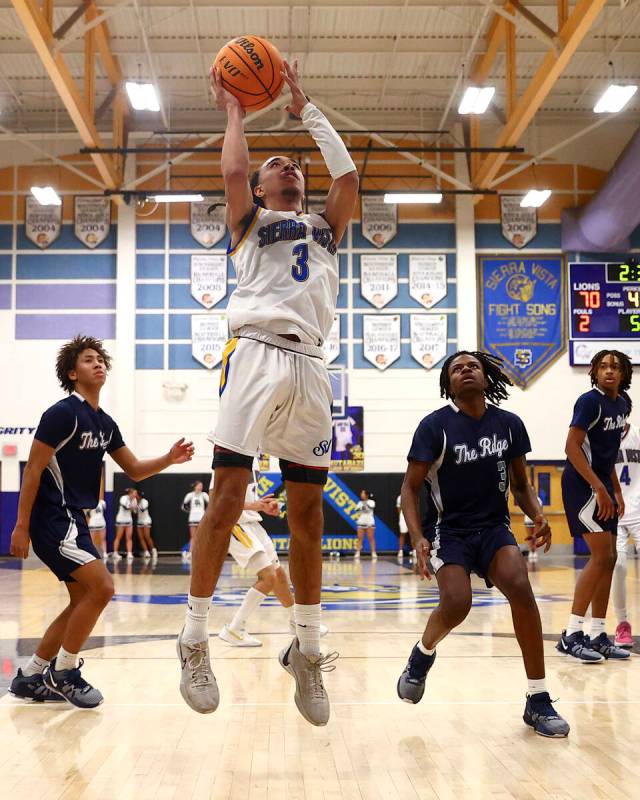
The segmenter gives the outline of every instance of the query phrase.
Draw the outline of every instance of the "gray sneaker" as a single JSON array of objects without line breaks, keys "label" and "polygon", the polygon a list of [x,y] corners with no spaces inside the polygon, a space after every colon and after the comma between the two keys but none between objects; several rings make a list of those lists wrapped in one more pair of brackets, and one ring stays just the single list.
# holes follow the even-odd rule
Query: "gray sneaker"
[{"label": "gray sneaker", "polygon": [[88,709],[94,708],[100,705],[104,699],[100,691],[83,679],[80,671],[84,663],[84,659],[80,659],[78,667],[65,670],[56,670],[56,659],[53,659],[50,664],[43,672],[43,682],[50,690],[79,708]]},{"label": "gray sneaker", "polygon": [[330,714],[330,706],[328,697],[322,681],[322,672],[334,671],[335,667],[333,663],[338,657],[338,652],[333,652],[313,657],[307,657],[300,652],[297,636],[289,646],[282,651],[279,656],[279,661],[283,668],[293,676],[296,682],[295,701],[297,708],[305,719],[313,725],[322,726],[327,724]]},{"label": "gray sneaker", "polygon": [[183,641],[184,627],[178,637],[176,647],[181,666],[181,672],[180,691],[184,700],[194,711],[204,714],[214,712],[219,704],[219,693],[215,677],[211,669],[208,640],[200,642],[190,641]]}]

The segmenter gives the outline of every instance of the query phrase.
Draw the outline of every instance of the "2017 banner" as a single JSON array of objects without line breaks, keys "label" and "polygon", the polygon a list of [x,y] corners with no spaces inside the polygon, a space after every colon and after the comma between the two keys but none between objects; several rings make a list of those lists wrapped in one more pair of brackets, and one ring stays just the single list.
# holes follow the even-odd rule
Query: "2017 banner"
[{"label": "2017 banner", "polygon": [[492,257],[479,257],[478,264],[480,295],[480,321],[482,349],[504,359],[504,370],[518,386],[525,388],[551,365],[566,349],[565,299],[563,261],[561,257],[531,257],[526,258]]}]

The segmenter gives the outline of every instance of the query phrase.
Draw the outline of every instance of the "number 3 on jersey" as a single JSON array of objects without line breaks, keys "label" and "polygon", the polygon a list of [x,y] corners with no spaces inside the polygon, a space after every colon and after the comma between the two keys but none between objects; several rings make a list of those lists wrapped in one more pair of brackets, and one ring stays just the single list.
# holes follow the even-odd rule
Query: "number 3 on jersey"
[{"label": "number 3 on jersey", "polygon": [[293,248],[292,255],[296,257],[296,262],[291,268],[292,277],[298,282],[305,282],[309,276],[308,253],[308,245],[305,243],[300,243]]}]

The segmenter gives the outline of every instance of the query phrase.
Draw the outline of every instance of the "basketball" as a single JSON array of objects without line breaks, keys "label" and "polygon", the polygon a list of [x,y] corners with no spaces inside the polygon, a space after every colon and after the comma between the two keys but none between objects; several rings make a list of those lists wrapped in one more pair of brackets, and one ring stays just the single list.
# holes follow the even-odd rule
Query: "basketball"
[{"label": "basketball", "polygon": [[283,68],[283,59],[276,47],[265,39],[257,36],[250,35],[236,38],[224,45],[215,57],[214,64],[219,70],[224,88],[237,97],[244,109],[254,111],[264,108],[270,104],[279,96],[284,84],[281,72]]}]

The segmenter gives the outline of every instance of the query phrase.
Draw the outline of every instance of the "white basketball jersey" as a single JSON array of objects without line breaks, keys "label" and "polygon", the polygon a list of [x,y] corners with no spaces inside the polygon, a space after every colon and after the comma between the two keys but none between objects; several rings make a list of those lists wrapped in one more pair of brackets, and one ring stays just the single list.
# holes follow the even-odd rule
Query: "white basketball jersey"
[{"label": "white basketball jersey", "polygon": [[353,444],[352,424],[356,422],[350,417],[344,420],[335,420],[333,424],[335,433],[335,451],[340,452],[346,450],[347,446]]},{"label": "white basketball jersey", "polygon": [[640,525],[640,428],[634,425],[629,425],[628,432],[622,437],[616,465],[616,471],[621,488],[625,505],[625,514],[620,520],[620,525],[631,526]]},{"label": "white basketball jersey", "polygon": [[237,286],[230,298],[227,309],[230,332],[232,336],[243,326],[254,326],[273,333],[297,335],[303,343],[321,346],[332,327],[339,286],[339,268],[337,250],[332,229],[320,214],[305,214],[292,211],[272,211],[256,206],[254,213],[239,241],[229,253],[237,275]]}]

